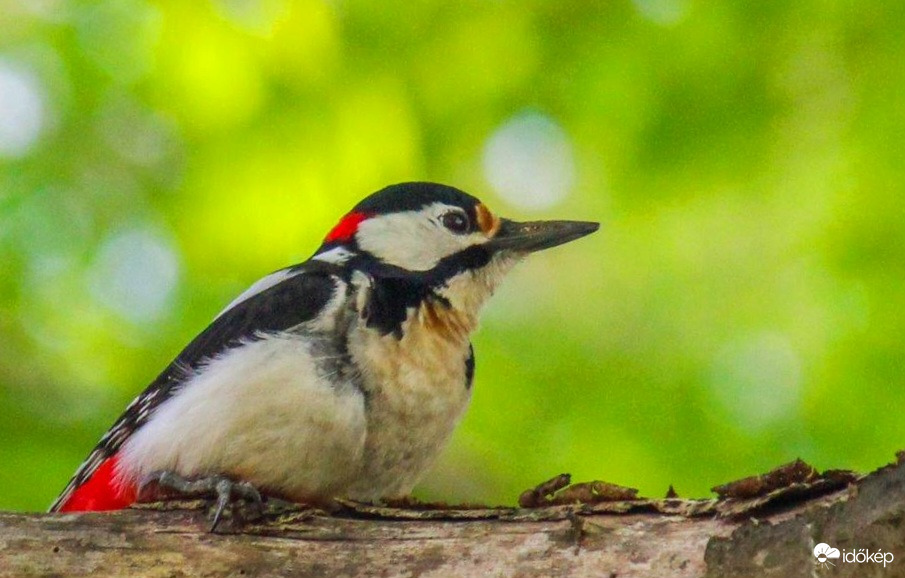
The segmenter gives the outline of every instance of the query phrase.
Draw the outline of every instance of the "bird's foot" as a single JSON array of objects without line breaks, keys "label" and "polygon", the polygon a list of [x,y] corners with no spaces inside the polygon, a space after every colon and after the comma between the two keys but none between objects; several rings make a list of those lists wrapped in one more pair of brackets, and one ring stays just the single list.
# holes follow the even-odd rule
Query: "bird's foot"
[{"label": "bird's foot", "polygon": [[209,532],[214,532],[218,526],[227,505],[231,505],[233,520],[241,518],[241,514],[236,506],[241,500],[253,505],[258,516],[263,515],[264,508],[262,497],[258,489],[248,482],[235,480],[222,475],[214,475],[197,478],[187,478],[169,470],[149,473],[139,482],[138,495],[139,501],[147,501],[164,497],[216,498],[216,505]]}]

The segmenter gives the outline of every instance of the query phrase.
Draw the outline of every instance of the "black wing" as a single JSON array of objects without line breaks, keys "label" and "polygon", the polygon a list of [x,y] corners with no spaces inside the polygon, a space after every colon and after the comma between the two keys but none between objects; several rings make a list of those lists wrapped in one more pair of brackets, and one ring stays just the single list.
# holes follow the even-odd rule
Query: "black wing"
[{"label": "black wing", "polygon": [[325,263],[313,262],[284,269],[271,274],[283,278],[274,284],[225,310],[201,333],[187,345],[176,358],[129,406],[102,438],[76,472],[64,490],[51,506],[50,511],[57,511],[68,499],[72,492],[88,480],[105,460],[114,454],[129,437],[147,421],[155,409],[172,396],[185,381],[202,363],[245,341],[257,339],[263,334],[286,330],[313,319],[334,296],[341,278],[338,268]]}]

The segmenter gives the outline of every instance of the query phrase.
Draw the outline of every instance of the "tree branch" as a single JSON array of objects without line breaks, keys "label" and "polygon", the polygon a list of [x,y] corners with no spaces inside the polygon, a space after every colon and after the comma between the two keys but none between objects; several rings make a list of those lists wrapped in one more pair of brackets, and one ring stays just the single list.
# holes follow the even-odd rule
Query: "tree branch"
[{"label": "tree branch", "polygon": [[819,571],[812,549],[822,541],[838,549],[892,552],[896,559],[884,568],[882,563],[845,563],[838,558],[832,576],[905,576],[905,465],[898,463],[860,478],[844,472],[818,473],[800,461],[769,473],[715,488],[721,497],[713,500],[631,499],[632,493],[601,482],[565,487],[561,476],[522,496],[540,507],[451,509],[438,507],[387,508],[345,503],[333,514],[292,506],[271,505],[260,519],[209,534],[208,501],[163,502],[111,513],[65,514],[0,513],[0,577],[132,575],[151,576],[479,576],[610,576],[614,577],[813,576]]}]

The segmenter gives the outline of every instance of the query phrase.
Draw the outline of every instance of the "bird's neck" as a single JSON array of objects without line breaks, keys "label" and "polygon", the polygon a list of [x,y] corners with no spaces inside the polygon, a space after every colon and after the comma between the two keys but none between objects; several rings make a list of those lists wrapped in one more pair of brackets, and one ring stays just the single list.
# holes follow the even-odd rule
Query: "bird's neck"
[{"label": "bird's neck", "polygon": [[368,325],[384,334],[392,333],[398,338],[403,338],[408,325],[417,324],[438,332],[453,341],[466,345],[468,335],[476,329],[481,308],[490,297],[505,275],[518,260],[516,256],[492,260],[483,267],[461,271],[447,277],[439,278],[430,275],[408,274],[404,275],[375,273],[362,275],[358,281],[359,291],[358,306]]}]

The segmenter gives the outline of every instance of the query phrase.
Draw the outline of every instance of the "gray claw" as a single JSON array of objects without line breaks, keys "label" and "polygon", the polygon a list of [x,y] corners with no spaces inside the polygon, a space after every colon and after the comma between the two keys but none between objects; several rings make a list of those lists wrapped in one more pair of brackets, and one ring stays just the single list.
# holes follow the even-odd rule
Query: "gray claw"
[{"label": "gray claw", "polygon": [[234,519],[239,517],[239,511],[235,508],[239,500],[243,500],[254,505],[258,515],[262,515],[264,510],[263,501],[260,493],[251,483],[244,481],[235,481],[225,476],[215,475],[194,479],[189,479],[170,471],[161,471],[149,474],[142,479],[139,484],[138,494],[140,497],[149,483],[156,482],[159,487],[174,490],[185,496],[196,497],[205,497],[216,496],[217,500],[210,531],[214,532],[219,524],[226,506],[231,504]]},{"label": "gray claw", "polygon": [[215,476],[216,482],[215,489],[217,496],[217,504],[210,531],[213,533],[216,529],[221,519],[222,513],[228,504],[232,504],[233,519],[239,517],[239,511],[235,508],[238,501],[233,499],[234,496],[253,504],[259,516],[263,514],[263,500],[258,490],[250,483],[243,481],[237,482],[225,477],[219,476]]}]

